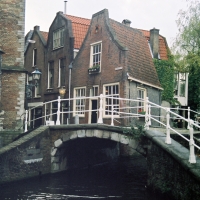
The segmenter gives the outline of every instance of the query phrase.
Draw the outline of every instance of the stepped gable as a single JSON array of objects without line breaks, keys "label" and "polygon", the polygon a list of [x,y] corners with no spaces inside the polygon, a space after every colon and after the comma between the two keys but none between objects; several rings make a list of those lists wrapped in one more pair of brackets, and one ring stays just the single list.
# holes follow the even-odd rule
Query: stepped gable
[{"label": "stepped gable", "polygon": [[69,15],[65,15],[67,18],[71,20],[72,24],[73,33],[74,37],[74,48],[76,49],[80,49],[80,48],[85,37],[87,33],[88,29],[90,25],[90,21],[92,20],[84,18]]},{"label": "stepped gable", "polygon": [[133,78],[139,81],[145,82],[152,85],[157,87],[161,87],[153,61],[150,52],[149,48],[148,43],[142,32],[137,29],[132,28],[125,25],[121,23],[114,21],[116,20],[109,19],[110,26],[115,37],[118,43],[124,47],[126,47],[128,51],[127,54],[127,58],[128,74]]}]

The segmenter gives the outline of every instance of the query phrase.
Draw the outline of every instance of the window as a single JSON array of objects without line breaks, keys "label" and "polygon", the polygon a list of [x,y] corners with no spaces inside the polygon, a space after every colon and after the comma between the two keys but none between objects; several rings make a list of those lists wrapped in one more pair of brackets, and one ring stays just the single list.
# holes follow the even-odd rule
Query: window
[{"label": "window", "polygon": [[63,58],[61,59],[59,59],[59,74],[58,83],[58,87],[64,86],[65,84],[65,59]]},{"label": "window", "polygon": [[105,116],[110,116],[112,115],[112,108],[113,108],[115,112],[113,112],[114,115],[119,115],[118,110],[119,112],[119,99],[114,99],[115,98],[119,98],[119,84],[112,84],[107,85],[104,85],[104,95],[109,95],[109,96],[114,98],[112,99],[113,98],[106,98],[105,101]]},{"label": "window", "polygon": [[144,112],[146,110],[145,105],[146,93],[146,89],[142,88],[137,88],[137,99],[142,101],[138,101],[138,113]]},{"label": "window", "polygon": [[26,97],[27,99],[31,99],[32,97],[32,75],[27,75],[26,89]]},{"label": "window", "polygon": [[92,90],[91,88],[90,91],[90,96],[94,96],[94,97],[99,95],[99,86],[93,86]]},{"label": "window", "polygon": [[[84,116],[85,112],[84,113],[85,109],[85,99],[75,99],[74,102],[74,117],[75,115]],[[85,97],[86,95],[86,88],[84,87],[82,88],[75,88],[74,91],[74,98],[78,98]]]},{"label": "window", "polygon": [[53,32],[53,49],[55,49],[63,46],[64,44],[64,28],[60,29],[59,29]]},{"label": "window", "polygon": [[97,42],[99,43],[91,44],[90,60],[90,67],[97,66],[99,66],[100,68],[101,64],[101,58],[102,44],[101,42]]},{"label": "window", "polygon": [[48,65],[48,88],[53,88],[54,78],[54,62],[49,62]]},{"label": "window", "polygon": [[35,97],[41,97],[41,84],[40,79],[37,84],[37,88],[35,85],[34,89],[35,87]]},{"label": "window", "polygon": [[34,68],[37,64],[37,49],[33,49],[33,61],[32,65]]},{"label": "window", "polygon": [[186,88],[186,73],[175,73],[174,76],[174,94],[181,97],[185,97],[186,95],[186,90],[185,92]]}]

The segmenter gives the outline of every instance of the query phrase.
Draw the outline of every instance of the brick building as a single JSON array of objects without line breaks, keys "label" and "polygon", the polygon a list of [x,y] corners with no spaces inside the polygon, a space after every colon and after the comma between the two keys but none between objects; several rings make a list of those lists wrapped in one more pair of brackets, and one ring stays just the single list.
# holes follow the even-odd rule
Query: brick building
[{"label": "brick building", "polygon": [[[32,120],[45,114],[50,116],[51,120],[56,121],[56,115],[51,115],[51,114],[56,112],[58,107],[57,102],[53,102],[47,107],[42,106],[42,103],[53,100],[58,98],[59,94],[59,89],[64,88],[68,94],[69,87],[69,67],[68,67],[73,60],[79,50],[87,31],[91,20],[78,17],[63,14],[63,12],[58,12],[49,29],[49,33],[41,31],[40,30],[39,26],[35,26],[33,31],[31,31],[27,34],[25,39],[26,43],[25,48],[25,66],[28,72],[27,80],[27,84],[32,85],[34,84],[31,73],[37,68],[42,72],[41,79],[37,87],[31,87],[31,95],[27,99],[27,108],[32,110],[29,114],[29,119],[33,119]],[[38,126],[45,122],[41,119],[32,122],[31,127],[33,128]],[[61,123],[66,124],[68,116],[64,113],[61,117]],[[62,105],[62,110],[64,111],[68,110],[68,103]],[[34,109],[34,107],[39,105],[41,106]],[[67,95],[64,97],[69,97]]]},{"label": "brick building", "polygon": [[[74,98],[88,96],[95,96],[92,100],[88,101],[82,100],[73,102],[73,116],[78,115],[81,123],[96,123],[98,117],[96,111],[85,113],[84,110],[98,109],[99,100],[94,98],[100,94],[109,95],[116,97],[136,99],[144,99],[148,96],[149,100],[157,104],[161,104],[161,98],[160,93],[162,89],[159,82],[156,70],[153,63],[150,49],[147,40],[141,31],[130,27],[130,20],[125,20],[121,23],[115,21],[109,18],[107,8],[97,13],[92,16],[91,24],[80,50],[73,64],[72,85],[73,90],[71,94]],[[115,118],[118,118],[120,123],[115,122],[115,125],[119,125],[124,123],[124,120],[121,120],[119,113],[122,106],[122,102],[106,99],[106,110],[103,114],[103,121],[110,124],[112,105],[115,110]],[[149,42],[152,44],[158,42],[159,33],[151,30],[151,38],[154,38]],[[145,112],[144,102],[139,105],[132,105],[135,106],[143,106]],[[158,49],[152,48],[158,55]]]},{"label": "brick building", "polygon": [[1,102],[0,125],[0,130],[22,130],[23,122],[24,104],[25,82],[24,57],[24,37],[25,15],[25,0],[17,0],[13,1],[1,0],[0,5],[0,49],[2,49],[4,53],[2,57],[2,72],[0,80],[2,88],[1,89]]}]

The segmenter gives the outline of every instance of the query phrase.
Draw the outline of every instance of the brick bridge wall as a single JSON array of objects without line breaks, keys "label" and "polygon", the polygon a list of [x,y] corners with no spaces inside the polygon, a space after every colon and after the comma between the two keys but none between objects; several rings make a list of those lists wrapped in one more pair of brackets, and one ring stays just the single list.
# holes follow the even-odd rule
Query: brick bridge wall
[{"label": "brick bridge wall", "polygon": [[148,138],[148,144],[149,142],[148,149],[147,163],[148,171],[148,185],[151,189],[151,191],[158,190],[171,196],[170,200],[171,199],[182,200],[195,199],[200,199],[200,160],[197,156],[197,164],[189,164],[189,150],[184,147],[172,139],[172,144],[169,145],[165,143],[165,139],[166,135],[160,132],[150,131],[146,131],[146,135]]},{"label": "brick bridge wall", "polygon": [[[12,143],[0,149],[0,183],[18,180],[43,174],[52,173],[76,167],[86,167],[90,165],[98,164],[98,162],[104,162],[117,159],[120,156],[126,156],[134,154],[137,143],[133,140],[129,140],[119,133],[123,130],[122,129],[113,127],[106,125],[76,125],[76,130],[75,130],[75,125],[69,125],[67,126],[51,126],[53,127],[42,126]],[[92,151],[94,153],[85,157],[84,153],[90,154]],[[93,158],[86,162],[89,157]],[[83,149],[87,150],[82,154]],[[85,142],[88,145],[84,145]]]}]

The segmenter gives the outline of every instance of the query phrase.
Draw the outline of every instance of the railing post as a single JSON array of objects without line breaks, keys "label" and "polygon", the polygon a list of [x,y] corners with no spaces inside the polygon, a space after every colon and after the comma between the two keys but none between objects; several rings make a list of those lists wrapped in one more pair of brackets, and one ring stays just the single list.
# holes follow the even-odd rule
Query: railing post
[{"label": "railing post", "polygon": [[149,127],[151,124],[151,105],[149,105]]},{"label": "railing post", "polygon": [[28,121],[27,123],[28,117],[28,110],[26,110],[25,113],[25,128],[24,132],[27,132],[28,131],[27,127]]},{"label": "railing post", "polygon": [[146,100],[146,106],[145,104],[146,108],[145,111],[146,109],[145,118],[145,130],[149,130],[149,100],[147,96],[146,98],[145,102]]},{"label": "railing post", "polygon": [[188,107],[188,123],[187,128],[189,131],[190,127],[189,123],[190,119],[190,107]]},{"label": "railing post", "polygon": [[60,96],[58,96],[58,105],[57,116],[56,125],[60,125],[60,103],[61,99],[60,101]]},{"label": "railing post", "polygon": [[103,123],[102,115],[103,109],[103,94],[100,94],[100,103],[99,114],[98,123]]},{"label": "railing post", "polygon": [[114,109],[112,104],[112,108],[111,119],[111,126],[114,126],[114,117],[113,113]]},{"label": "railing post", "polygon": [[167,108],[166,111],[166,136],[165,143],[167,144],[171,144],[170,129],[170,108]]},{"label": "railing post", "polygon": [[193,137],[193,129],[194,131],[193,126],[193,120],[189,120],[191,121],[188,121],[190,128],[190,143],[189,141],[190,151],[189,162],[192,163],[196,163],[196,158],[194,149],[194,145],[195,143]]}]

